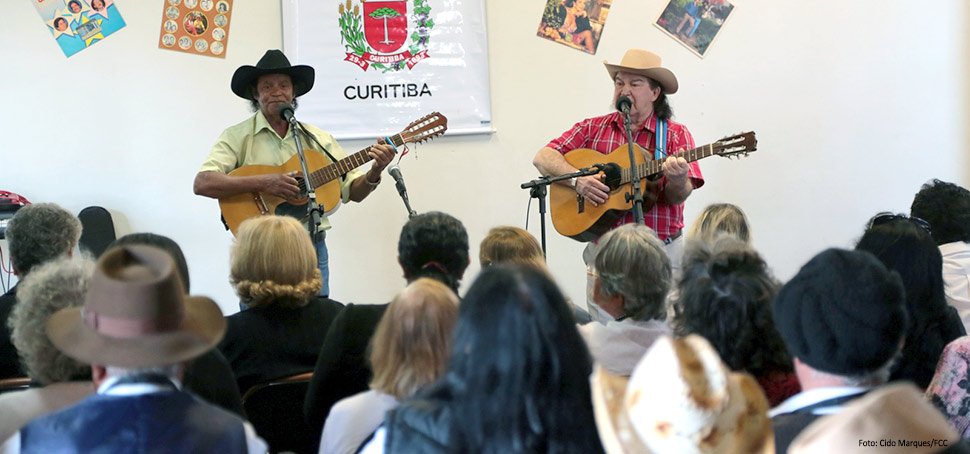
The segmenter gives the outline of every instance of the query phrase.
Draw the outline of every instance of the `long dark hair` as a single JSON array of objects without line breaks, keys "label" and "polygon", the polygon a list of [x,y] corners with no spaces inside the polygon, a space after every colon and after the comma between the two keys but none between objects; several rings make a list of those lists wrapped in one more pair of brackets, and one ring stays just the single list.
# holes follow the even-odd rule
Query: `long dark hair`
[{"label": "long dark hair", "polygon": [[756,376],[776,372],[792,372],[793,365],[783,340],[774,323],[771,304],[780,286],[772,277],[765,262],[756,251],[739,239],[723,234],[711,243],[696,241],[689,243],[684,260],[684,274],[679,283],[679,296],[674,305],[674,329],[678,337],[696,333],[707,339],[731,369],[746,371]]},{"label": "long dark hair", "polygon": [[664,88],[656,81],[651,78],[647,78],[649,84],[652,89],[660,88],[660,93],[657,99],[653,103],[653,111],[657,119],[664,120],[670,120],[673,116],[673,112],[671,107],[669,104]]},{"label": "long dark hair", "polygon": [[469,263],[469,243],[467,233],[462,223],[452,216],[441,212],[429,212],[415,216],[404,225],[400,234],[398,245],[398,259],[408,282],[424,277],[435,279],[447,285],[457,293],[460,281]]},{"label": "long dark hair", "polygon": [[562,293],[544,272],[524,265],[497,265],[484,270],[469,290],[459,309],[459,316],[449,365],[441,385],[449,390],[451,413],[456,418],[452,428],[453,439],[462,446],[461,451],[507,453],[530,452],[598,452],[602,450],[596,430],[588,378],[593,366],[586,346],[579,334]]},{"label": "long dark hair", "polygon": [[963,334],[962,324],[948,322],[958,320],[946,304],[942,274],[942,256],[930,234],[924,227],[904,216],[898,215],[893,218],[869,227],[855,248],[872,253],[888,268],[898,273],[902,280],[906,295],[906,305],[910,320],[901,359],[892,367],[890,379],[906,378],[915,382],[924,389],[929,383],[935,370],[936,361],[947,343]]}]

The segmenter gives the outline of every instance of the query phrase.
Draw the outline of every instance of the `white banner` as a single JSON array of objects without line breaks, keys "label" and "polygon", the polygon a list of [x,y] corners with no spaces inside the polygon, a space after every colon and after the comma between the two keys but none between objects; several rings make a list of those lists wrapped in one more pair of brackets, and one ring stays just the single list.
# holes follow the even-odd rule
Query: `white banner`
[{"label": "white banner", "polygon": [[373,138],[398,132],[410,122],[435,110],[448,118],[448,135],[491,133],[491,121],[484,0],[281,0],[283,15],[284,49],[292,64],[308,64],[317,71],[314,88],[299,100],[298,118],[323,128],[339,139]]}]

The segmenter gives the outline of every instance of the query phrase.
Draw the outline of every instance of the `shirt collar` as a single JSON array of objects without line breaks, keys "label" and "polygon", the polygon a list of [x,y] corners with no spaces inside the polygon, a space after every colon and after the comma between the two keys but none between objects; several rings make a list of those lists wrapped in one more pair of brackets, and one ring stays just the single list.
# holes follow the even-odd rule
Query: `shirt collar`
[{"label": "shirt collar", "polygon": [[[780,414],[789,413],[814,404],[827,400],[835,398],[863,392],[870,388],[860,387],[823,387],[803,391],[787,399],[769,412],[769,417],[774,417]],[[815,413],[820,413],[823,409],[818,409],[821,411]]]},{"label": "shirt collar", "polygon": [[173,391],[172,384],[176,390],[180,390],[182,385],[180,381],[171,377],[167,377],[171,383],[168,385],[157,383],[119,383],[124,377],[109,377],[97,388],[97,393],[102,395],[125,396],[132,396],[164,392]]},{"label": "shirt collar", "polygon": [[[276,136],[279,137],[275,130],[274,130],[265,117],[261,110],[257,110],[255,114],[254,134],[260,133],[264,129]],[[288,128],[286,136],[281,139],[286,139],[291,133],[292,128]]]},{"label": "shirt collar", "polygon": [[[657,119],[654,113],[651,114],[645,121],[643,125],[645,129],[652,133],[656,132]],[[622,114],[619,112],[614,112],[611,120],[619,130],[623,130],[624,126],[624,122]]]}]

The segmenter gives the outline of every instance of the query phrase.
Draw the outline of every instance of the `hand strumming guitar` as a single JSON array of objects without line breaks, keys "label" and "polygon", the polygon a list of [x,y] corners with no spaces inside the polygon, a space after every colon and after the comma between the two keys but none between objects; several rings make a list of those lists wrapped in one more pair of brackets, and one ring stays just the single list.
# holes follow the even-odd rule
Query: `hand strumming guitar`
[{"label": "hand strumming guitar", "polygon": [[260,180],[259,184],[260,192],[266,193],[289,200],[297,197],[300,193],[300,188],[294,173],[273,174],[268,174],[257,176]]},{"label": "hand strumming guitar", "polygon": [[596,206],[607,201],[609,194],[610,187],[604,183],[605,174],[599,173],[600,174],[578,177],[576,180],[575,189],[578,194],[583,197],[594,206]]}]

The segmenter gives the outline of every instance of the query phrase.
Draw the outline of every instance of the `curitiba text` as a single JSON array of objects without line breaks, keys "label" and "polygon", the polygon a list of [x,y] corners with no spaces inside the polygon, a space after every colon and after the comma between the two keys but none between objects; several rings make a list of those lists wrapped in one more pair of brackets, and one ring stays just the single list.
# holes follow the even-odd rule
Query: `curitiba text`
[{"label": "curitiba text", "polygon": [[348,86],[344,88],[344,97],[349,100],[358,99],[374,99],[403,98],[432,96],[432,93],[427,83],[420,85],[412,83],[403,84],[366,85]]}]

